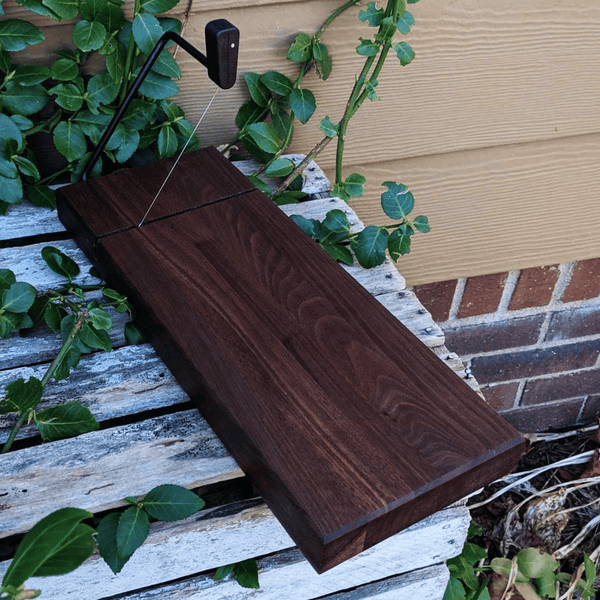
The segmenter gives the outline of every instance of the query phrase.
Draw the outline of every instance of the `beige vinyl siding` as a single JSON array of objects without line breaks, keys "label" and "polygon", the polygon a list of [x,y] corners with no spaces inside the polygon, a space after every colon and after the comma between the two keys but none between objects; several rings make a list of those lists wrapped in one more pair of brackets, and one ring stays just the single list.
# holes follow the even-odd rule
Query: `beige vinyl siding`
[{"label": "beige vinyl siding", "polygon": [[[409,285],[600,256],[599,232],[600,142],[600,98],[600,1],[576,0],[569,4],[552,0],[423,0],[409,7],[417,21],[407,39],[417,53],[415,61],[403,69],[392,54],[377,86],[380,101],[366,104],[351,123],[346,148],[346,175],[357,170],[368,177],[367,194],[351,203],[365,222],[376,223],[382,219],[379,205],[380,183],[386,179],[405,183],[416,194],[417,210],[430,216],[433,232],[415,239],[413,253],[398,264]],[[171,13],[187,20],[184,35],[202,49],[204,24],[212,18],[226,17],[241,29],[240,72],[276,69],[294,75],[294,65],[285,59],[285,51],[297,31],[313,32],[341,0],[286,1],[252,0],[241,2],[212,0],[180,5]],[[339,117],[362,61],[354,52],[358,36],[368,37],[373,31],[356,19],[358,7],[350,9],[323,38],[335,61],[333,75],[324,83],[311,74],[304,82],[317,94],[318,110],[307,126],[297,125],[292,151],[305,152],[321,138],[317,125],[323,116]],[[240,83],[233,90],[220,92],[200,132],[204,144],[226,142],[235,133],[234,116],[247,94]],[[192,120],[198,118],[215,90],[202,67],[180,50],[178,56],[183,72],[179,101]],[[332,143],[317,161],[332,177],[334,151]],[[43,60],[47,51],[41,44],[27,51]],[[56,44],[57,37],[50,34],[47,44]]]}]

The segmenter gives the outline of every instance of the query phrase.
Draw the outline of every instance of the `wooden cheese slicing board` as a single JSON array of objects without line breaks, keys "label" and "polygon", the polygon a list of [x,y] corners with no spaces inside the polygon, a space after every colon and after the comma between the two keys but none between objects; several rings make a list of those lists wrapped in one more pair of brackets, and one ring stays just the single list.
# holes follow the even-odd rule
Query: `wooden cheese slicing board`
[{"label": "wooden cheese slicing board", "polygon": [[218,152],[210,148],[185,154],[142,227],[137,226],[171,166],[169,159],[58,189],[58,215],[109,284],[128,296],[139,311],[137,323],[314,568],[321,573],[512,470],[526,445],[518,433],[322,250]]}]

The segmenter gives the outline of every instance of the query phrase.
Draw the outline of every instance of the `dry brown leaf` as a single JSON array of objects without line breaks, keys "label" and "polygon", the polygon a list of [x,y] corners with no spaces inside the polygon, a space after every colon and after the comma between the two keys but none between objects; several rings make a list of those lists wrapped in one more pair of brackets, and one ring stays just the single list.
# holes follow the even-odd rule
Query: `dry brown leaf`
[{"label": "dry brown leaf", "polygon": [[581,479],[593,477],[600,477],[600,456],[599,449],[596,449],[590,460],[587,467],[580,477]]}]

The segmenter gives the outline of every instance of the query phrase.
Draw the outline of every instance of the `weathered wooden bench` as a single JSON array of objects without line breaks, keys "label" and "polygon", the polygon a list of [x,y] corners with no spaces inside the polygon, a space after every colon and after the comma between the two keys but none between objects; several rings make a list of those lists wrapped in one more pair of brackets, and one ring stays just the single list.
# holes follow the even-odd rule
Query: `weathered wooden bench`
[{"label": "weathered wooden bench", "polygon": [[[76,506],[97,513],[123,506],[125,496],[142,496],[158,484],[175,483],[199,491],[208,508],[182,522],[152,524],[149,538],[117,576],[96,554],[73,573],[61,577],[29,580],[28,587],[40,587],[44,599],[157,598],[183,598],[348,599],[441,600],[449,574],[443,561],[461,552],[470,518],[465,506],[455,505],[437,513],[320,576],[315,573],[261,499],[254,494],[243,474],[149,345],[126,346],[121,332],[123,321],[116,318],[112,333],[113,352],[88,354],[67,380],[50,383],[43,401],[44,406],[75,399],[88,406],[101,424],[101,430],[70,439],[39,445],[35,428],[23,428],[18,439],[24,440],[19,449],[0,457],[0,539],[8,540],[29,530],[40,518],[61,507]],[[40,290],[50,289],[61,281],[45,267],[39,250],[50,243],[72,257],[83,268],[77,283],[91,283],[84,256],[68,236],[54,213],[23,204],[2,218],[0,268],[10,268],[20,281],[27,281]],[[465,374],[461,361],[444,347],[444,336],[412,292],[405,290],[404,281],[390,261],[369,271],[356,266],[346,268],[360,283],[459,375],[477,389],[476,382]],[[56,335],[42,329],[31,337],[0,340],[0,387],[19,377],[41,376],[61,345]],[[286,213],[322,218],[329,209],[340,208],[346,212],[355,232],[364,226],[345,202],[328,196],[329,182],[314,162],[308,167],[305,189],[314,199],[303,204],[282,207]],[[253,557],[258,559],[261,589],[249,591],[229,578],[216,583],[212,578],[217,567]],[[0,416],[0,443],[10,432],[9,420]],[[251,172],[252,163],[236,163],[242,172]],[[10,561],[0,562],[0,578]]]}]

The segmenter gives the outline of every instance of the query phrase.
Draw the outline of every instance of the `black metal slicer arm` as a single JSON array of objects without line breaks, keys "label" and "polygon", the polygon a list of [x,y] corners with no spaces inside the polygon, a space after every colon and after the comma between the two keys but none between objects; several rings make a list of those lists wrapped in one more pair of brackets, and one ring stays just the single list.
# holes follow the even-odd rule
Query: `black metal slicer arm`
[{"label": "black metal slicer arm", "polygon": [[186,40],[174,32],[168,32],[162,35],[145,62],[123,101],[117,110],[87,163],[81,177],[83,181],[87,180],[94,165],[120,121],[166,44],[172,41],[178,45],[207,68],[209,77],[221,88],[228,89],[234,85],[236,77],[239,40],[239,30],[223,18],[207,23],[205,30],[206,40],[206,56]]}]

